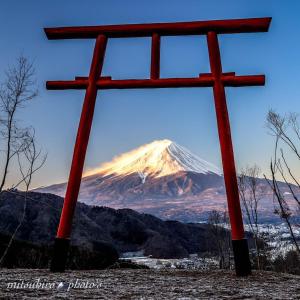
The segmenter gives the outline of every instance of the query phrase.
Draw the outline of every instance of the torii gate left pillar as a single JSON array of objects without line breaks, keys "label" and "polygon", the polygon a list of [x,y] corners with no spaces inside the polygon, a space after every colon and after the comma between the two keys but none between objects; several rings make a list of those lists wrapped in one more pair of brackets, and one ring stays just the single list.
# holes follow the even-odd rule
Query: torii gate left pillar
[{"label": "torii gate left pillar", "polygon": [[[213,87],[215,105],[224,176],[231,228],[232,241],[236,272],[237,276],[248,276],[251,272],[248,246],[244,231],[235,166],[229,119],[226,102],[225,87],[264,85],[265,79],[263,75],[236,76],[234,72],[228,73],[223,73],[222,68],[217,34],[260,32],[267,32],[272,18],[211,21],[125,25],[55,28],[45,29],[48,39],[83,38],[95,38],[96,40],[89,77],[77,77],[71,81],[47,81],[47,89],[86,89],[86,92],[77,134],[70,174],[55,244],[53,258],[51,264],[51,270],[61,272],[65,270],[73,217],[78,196],[85,158],[92,122],[98,89],[156,88],[201,87]],[[201,74],[195,78],[160,78],[160,37],[171,35],[196,35],[205,34],[207,38],[211,73]],[[152,38],[150,79],[113,80],[109,77],[101,77],[101,72],[104,60],[107,38],[130,37],[145,37],[146,35]]]}]

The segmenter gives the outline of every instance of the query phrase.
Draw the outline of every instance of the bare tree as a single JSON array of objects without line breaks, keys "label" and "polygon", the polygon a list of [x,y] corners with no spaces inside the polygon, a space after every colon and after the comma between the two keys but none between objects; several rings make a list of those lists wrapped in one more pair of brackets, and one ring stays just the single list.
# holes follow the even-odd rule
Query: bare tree
[{"label": "bare tree", "polygon": [[[21,227],[26,216],[27,196],[32,180],[32,175],[44,165],[47,155],[43,154],[41,149],[37,149],[34,129],[30,127],[21,127],[17,119],[18,113],[24,106],[38,95],[34,78],[35,72],[33,65],[26,57],[21,56],[17,59],[17,63],[13,67],[9,67],[5,74],[5,79],[0,88],[0,141],[1,145],[0,158],[2,164],[0,178],[0,193],[3,192],[7,185],[7,179],[12,161],[18,166],[17,171],[19,170],[20,178],[16,183],[12,184],[12,189],[15,189],[21,185],[25,188],[22,194],[24,198],[22,211],[20,220],[11,237],[5,250],[0,259],[1,266],[7,254],[20,227]],[[5,192],[9,193],[12,191],[8,188]]]},{"label": "bare tree", "polygon": [[[267,180],[273,192],[274,198],[277,204],[274,212],[280,216],[280,218],[284,220],[289,230],[293,242],[298,253],[300,254],[300,248],[293,229],[293,215],[300,210],[300,202],[297,196],[297,191],[299,194],[300,188],[299,181],[292,168],[292,163],[288,161],[286,153],[290,153],[289,157],[294,156],[300,162],[300,153],[298,146],[300,139],[300,133],[298,115],[294,113],[282,116],[270,109],[267,116],[267,127],[269,128],[270,132],[275,138],[274,155],[270,162],[271,180]],[[282,190],[282,186],[278,180],[282,180],[288,188],[297,209],[292,210],[286,199],[286,195]]]},{"label": "bare tree", "polygon": [[221,212],[214,210],[209,213],[208,220],[209,228],[213,238],[214,243],[217,249],[219,258],[219,265],[220,269],[225,269],[230,268],[231,240],[230,235],[225,228],[228,223],[228,218],[227,211]]},{"label": "bare tree", "polygon": [[251,167],[248,166],[244,169],[242,169],[238,177],[238,181],[240,198],[242,202],[246,218],[249,228],[254,240],[257,257],[257,268],[262,270],[261,257],[261,251],[264,244],[262,241],[263,236],[260,232],[259,227],[259,203],[264,193],[262,189],[259,184],[259,177],[261,170],[256,164]]},{"label": "bare tree", "polygon": [[37,149],[35,137],[35,131],[32,129],[31,131],[27,132],[26,145],[23,152],[17,152],[17,157],[19,169],[21,176],[21,180],[13,187],[15,188],[18,184],[24,183],[25,187],[24,196],[23,207],[20,220],[11,237],[5,250],[0,259],[0,266],[1,266],[9,250],[18,231],[22,225],[24,221],[26,216],[27,200],[27,194],[29,190],[32,181],[32,177],[34,173],[40,169],[44,164],[47,158],[47,154],[43,154],[41,149]]},{"label": "bare tree", "polygon": [[32,63],[28,59],[23,56],[20,56],[17,61],[16,65],[12,67],[9,67],[5,74],[5,79],[0,88],[0,134],[2,137],[2,147],[1,151],[3,155],[2,159],[3,163],[2,173],[0,179],[0,192],[2,192],[7,180],[11,160],[19,154],[23,152],[28,145],[27,141],[28,129],[21,128],[18,124],[16,116],[19,110],[28,102],[37,96],[37,91],[34,78],[35,71]]}]

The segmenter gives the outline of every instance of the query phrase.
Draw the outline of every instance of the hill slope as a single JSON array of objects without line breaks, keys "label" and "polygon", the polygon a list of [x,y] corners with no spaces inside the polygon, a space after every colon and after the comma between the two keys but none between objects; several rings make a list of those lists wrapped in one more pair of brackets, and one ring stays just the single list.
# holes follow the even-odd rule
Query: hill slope
[{"label": "hill slope", "polygon": [[[208,226],[204,224],[184,224],[177,221],[163,221],[153,216],[139,213],[129,209],[124,209],[116,210],[104,207],[94,207],[79,203],[78,204],[75,215],[72,237],[72,245],[84,246],[93,249],[98,242],[104,242],[113,246],[117,249],[119,253],[130,251],[143,251],[145,255],[151,255],[155,257],[175,258],[186,257],[189,253],[193,253],[214,250],[215,244],[209,237],[209,233]],[[16,237],[18,239],[40,244],[49,244],[53,243],[63,201],[61,197],[55,195],[30,192],[28,196],[25,220]],[[4,234],[11,234],[17,226],[22,214],[24,202],[24,193],[20,192],[3,192],[0,196],[0,232]]]}]

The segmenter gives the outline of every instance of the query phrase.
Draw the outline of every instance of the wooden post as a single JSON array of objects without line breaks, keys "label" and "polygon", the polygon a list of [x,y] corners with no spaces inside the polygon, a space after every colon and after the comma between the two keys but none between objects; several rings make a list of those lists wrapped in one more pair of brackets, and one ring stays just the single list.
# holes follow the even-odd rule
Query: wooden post
[{"label": "wooden post", "polygon": [[236,173],[231,135],[230,125],[226,101],[224,85],[221,79],[222,75],[222,68],[217,35],[215,32],[208,32],[207,39],[211,71],[214,78],[214,84],[213,88],[216,114],[219,136],[222,160],[224,177],[227,197],[229,217],[230,219],[232,240],[236,271],[237,275],[242,276],[249,275],[251,271],[248,246],[245,237],[241,210],[239,196],[238,186]]},{"label": "wooden post", "polygon": [[152,36],[151,56],[151,71],[150,78],[153,79],[159,79],[160,75],[160,36],[156,33],[155,32]]},{"label": "wooden post", "polygon": [[97,88],[96,83],[101,74],[105,52],[107,41],[106,35],[99,35],[96,40],[91,66],[88,81],[88,87],[87,87],[84,101],[79,125],[75,144],[73,156],[69,178],[63,207],[56,239],[55,241],[53,258],[51,264],[51,271],[58,272],[63,272],[65,269],[69,245],[69,241],[71,230],[73,217],[79,192],[85,157],[92,124],[94,110],[97,94]]}]

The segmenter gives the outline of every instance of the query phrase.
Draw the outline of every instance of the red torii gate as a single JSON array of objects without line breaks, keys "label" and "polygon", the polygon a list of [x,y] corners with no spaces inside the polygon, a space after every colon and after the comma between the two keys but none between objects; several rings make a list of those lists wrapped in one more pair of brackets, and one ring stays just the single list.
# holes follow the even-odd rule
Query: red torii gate
[{"label": "red torii gate", "polygon": [[[46,88],[51,90],[72,89],[86,89],[86,92],[79,124],[68,183],[63,207],[54,247],[53,258],[51,264],[51,271],[64,272],[68,252],[73,216],[79,192],[84,163],[92,122],[96,98],[98,89],[124,89],[147,88],[211,87],[213,87],[215,106],[226,190],[231,229],[232,241],[235,264],[236,274],[240,276],[245,276],[251,273],[248,245],[245,237],[238,188],[229,120],[224,87],[261,86],[265,84],[265,75],[236,76],[234,72],[223,73],[217,34],[225,34],[259,32],[267,32],[272,18],[254,18],[250,19],[221,20],[188,22],[121,25],[44,28],[48,39],[71,39],[75,38],[84,39],[96,39],[89,77],[75,77],[75,80],[67,81],[47,81]],[[160,78],[160,36],[174,36],[176,35],[206,35],[208,47],[211,73],[201,74],[195,78]],[[123,38],[152,37],[150,79],[139,79],[113,80],[109,77],[100,77],[104,60],[105,52],[108,38]]]}]

